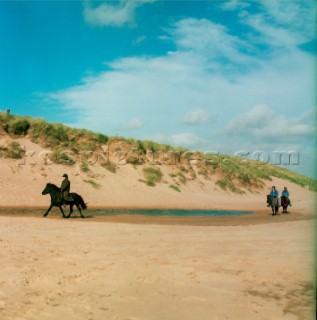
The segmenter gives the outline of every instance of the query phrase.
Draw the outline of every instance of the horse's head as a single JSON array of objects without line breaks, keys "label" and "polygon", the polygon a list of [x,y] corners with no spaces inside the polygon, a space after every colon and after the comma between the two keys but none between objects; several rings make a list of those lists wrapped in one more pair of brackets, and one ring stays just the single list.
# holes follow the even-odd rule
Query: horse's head
[{"label": "horse's head", "polygon": [[52,184],[48,183],[47,184],[43,191],[42,190],[42,195],[46,195],[46,194],[50,193],[51,189],[51,185]]},{"label": "horse's head", "polygon": [[51,183],[47,183],[47,184],[43,191],[42,190],[42,195],[44,195],[50,193],[60,193],[61,191],[61,189],[55,185]]}]

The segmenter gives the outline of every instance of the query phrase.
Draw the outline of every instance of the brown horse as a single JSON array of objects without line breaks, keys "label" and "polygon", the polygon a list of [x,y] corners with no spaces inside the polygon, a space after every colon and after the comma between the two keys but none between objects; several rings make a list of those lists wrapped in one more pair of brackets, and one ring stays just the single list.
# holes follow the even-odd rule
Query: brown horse
[{"label": "brown horse", "polygon": [[285,196],[281,196],[281,204],[283,208],[283,213],[288,213],[287,209],[290,204],[290,202],[289,198]]}]

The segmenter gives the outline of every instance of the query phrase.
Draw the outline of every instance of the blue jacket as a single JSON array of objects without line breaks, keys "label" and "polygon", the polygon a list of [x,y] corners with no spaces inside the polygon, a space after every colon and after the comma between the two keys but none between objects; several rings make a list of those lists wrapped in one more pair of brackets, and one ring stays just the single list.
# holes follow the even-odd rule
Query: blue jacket
[{"label": "blue jacket", "polygon": [[272,194],[270,195],[274,197],[274,198],[278,197],[278,191],[276,190],[272,190],[270,194]]},{"label": "blue jacket", "polygon": [[289,192],[287,190],[283,190],[282,192],[282,196],[289,197]]}]

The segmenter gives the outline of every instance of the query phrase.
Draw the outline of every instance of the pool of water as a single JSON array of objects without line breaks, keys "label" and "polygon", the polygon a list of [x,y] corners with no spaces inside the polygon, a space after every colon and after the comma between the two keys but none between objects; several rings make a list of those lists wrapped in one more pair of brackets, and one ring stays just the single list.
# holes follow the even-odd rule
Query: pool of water
[{"label": "pool of water", "polygon": [[96,216],[105,216],[128,215],[134,215],[151,216],[155,216],[159,217],[163,216],[178,217],[201,217],[218,216],[216,217],[223,216],[231,216],[246,215],[255,214],[255,212],[243,211],[236,211],[214,210],[193,210],[171,209],[109,209],[107,210],[99,209],[97,210],[89,210],[89,214]]},{"label": "pool of water", "polygon": [[[86,218],[90,218],[100,216],[117,216],[126,217],[130,216],[157,217],[224,217],[233,216],[250,215],[255,214],[255,212],[245,211],[214,210],[195,210],[173,209],[88,209],[83,212]],[[19,216],[42,216],[46,209],[30,208],[0,208],[0,216],[4,215]],[[58,208],[54,207],[49,214],[49,216],[61,216],[60,212]],[[75,207],[73,217],[80,215],[78,211]],[[69,212],[69,208],[64,210],[66,215]]]}]

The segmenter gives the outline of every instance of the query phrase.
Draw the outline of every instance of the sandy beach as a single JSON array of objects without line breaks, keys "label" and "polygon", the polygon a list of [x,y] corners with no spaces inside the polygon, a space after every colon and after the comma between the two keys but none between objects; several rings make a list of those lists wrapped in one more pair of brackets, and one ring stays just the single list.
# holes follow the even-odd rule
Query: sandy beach
[{"label": "sandy beach", "polygon": [[0,278],[0,312],[2,320],[23,319],[94,319],[147,319],[183,320],[238,319],[313,319],[315,285],[314,280],[315,247],[314,242],[315,219],[269,223],[215,226],[204,226],[120,223],[96,221],[89,219],[73,219],[0,216],[0,235],[2,271]]},{"label": "sandy beach", "polygon": [[[290,182],[274,177],[262,187],[240,194],[224,191],[216,185],[216,176],[206,179],[197,173],[197,178],[181,186],[181,193],[169,188],[173,175],[179,168],[171,166],[161,167],[164,178],[162,182],[153,188],[139,181],[143,178],[142,168],[129,165],[118,166],[115,174],[93,165],[88,173],[83,173],[78,166],[68,167],[60,165],[46,166],[35,157],[27,157],[23,163],[10,159],[1,159],[0,202],[0,255],[2,270],[0,277],[0,320],[7,320],[82,320],[232,320],[307,320],[314,319],[316,285],[315,272],[316,245],[315,236],[316,224],[315,193]],[[71,219],[62,219],[57,207],[44,219],[42,215],[50,203],[50,197],[40,194],[48,181],[60,186],[63,172],[68,172],[72,182],[72,191],[82,194],[89,208],[84,213],[87,219],[80,219],[78,213],[74,213]],[[101,216],[94,213],[99,208],[171,208],[251,211],[255,214],[221,217],[148,217],[139,215]],[[289,214],[271,215],[271,209],[266,207],[266,195],[274,184],[280,191],[287,184],[293,204]],[[28,149],[43,151],[39,146],[22,139]],[[97,187],[86,182],[93,178]]]}]

